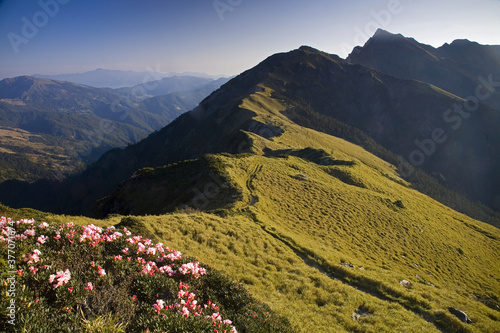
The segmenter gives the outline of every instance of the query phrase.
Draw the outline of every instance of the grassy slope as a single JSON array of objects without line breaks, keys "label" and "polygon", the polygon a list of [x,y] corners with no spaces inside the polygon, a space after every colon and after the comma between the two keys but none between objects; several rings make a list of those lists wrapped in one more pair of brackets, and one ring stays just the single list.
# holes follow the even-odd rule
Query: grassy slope
[{"label": "grassy slope", "polygon": [[[394,167],[346,141],[295,125],[279,114],[283,107],[270,97],[270,91],[255,94],[243,101],[241,107],[254,111],[259,121],[284,128],[286,133],[271,140],[249,133],[253,140],[253,150],[258,154],[235,157],[228,155],[217,155],[234,183],[238,185],[242,199],[230,206],[219,196],[212,198],[214,207],[220,199],[227,209],[218,211],[217,215],[208,213],[176,214],[138,217],[142,225],[166,244],[226,272],[232,279],[242,282],[255,297],[270,304],[273,309],[289,318],[293,325],[302,332],[383,332],[387,331],[426,332],[496,332],[500,326],[500,313],[477,300],[478,296],[497,305],[500,292],[500,230],[452,210],[412,189],[398,177]],[[303,149],[308,147],[320,149],[337,161],[336,165],[320,165],[298,156],[268,157],[263,155],[263,150]],[[449,305],[468,313],[474,323],[466,326],[448,312]],[[27,211],[20,213],[52,221],[68,220],[68,218]],[[351,314],[362,305],[369,314],[354,322]],[[414,284],[413,289],[404,289],[399,282],[405,278]],[[121,217],[113,216],[99,224],[116,224]],[[88,223],[94,220],[78,217],[75,223]],[[341,266],[350,263],[355,267]],[[4,214],[17,214],[13,211]]]}]

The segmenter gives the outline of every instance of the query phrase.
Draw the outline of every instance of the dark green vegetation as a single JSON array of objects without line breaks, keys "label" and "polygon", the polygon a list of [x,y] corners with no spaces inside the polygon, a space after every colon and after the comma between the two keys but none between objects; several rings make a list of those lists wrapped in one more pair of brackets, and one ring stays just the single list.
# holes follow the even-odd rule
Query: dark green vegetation
[{"label": "dark green vegetation", "polygon": [[[161,128],[183,113],[193,108],[205,97],[224,83],[225,79],[215,80],[191,77],[179,77],[169,78],[168,87],[165,82],[150,82],[146,85],[118,91],[94,88],[73,83],[28,77],[19,77],[0,81],[0,181],[11,179],[30,181],[41,179],[61,179],[69,175],[83,171],[86,166],[95,161],[107,150],[137,142],[152,132]],[[163,88],[165,95],[151,88]]]},{"label": "dark green vegetation", "polygon": [[[498,111],[487,105],[479,104],[476,111],[455,130],[443,118],[443,112],[464,103],[464,99],[428,83],[398,78],[308,47],[274,55],[230,81],[201,102],[197,107],[135,145],[110,151],[80,175],[59,183],[45,181],[29,185],[21,182],[6,182],[0,185],[0,201],[15,208],[27,206],[57,213],[104,217],[103,224],[112,226],[125,215],[138,214],[123,220],[129,225],[194,256],[214,267],[222,267],[231,278],[242,283],[256,298],[267,303],[301,332],[496,332],[500,324],[500,245],[499,218],[496,212],[466,199],[481,200],[492,207],[499,190],[498,168],[500,148]],[[420,169],[400,162],[399,154],[406,159],[417,149],[430,149]],[[450,308],[466,311],[472,323],[461,322]],[[35,213],[57,221],[62,217],[46,213]],[[89,218],[77,217],[79,223]]]},{"label": "dark green vegetation", "polygon": [[[242,198],[240,192],[232,182],[228,174],[224,171],[224,167],[216,156],[205,156],[199,159],[186,161],[175,164],[157,168],[144,168],[135,172],[129,181],[123,182],[113,194],[98,201],[93,215],[104,218],[109,214],[117,213],[127,215],[161,214],[187,208],[189,204],[191,208],[208,210],[228,207],[237,200]],[[218,196],[219,200],[215,201],[210,199]]]},{"label": "dark green vegetation", "polygon": [[[11,332],[93,332],[97,333],[140,332],[174,332],[178,333],[215,332],[214,327],[231,333],[234,326],[240,332],[293,332],[287,319],[275,314],[268,305],[258,302],[242,285],[235,283],[218,271],[159,243],[155,244],[141,235],[129,234],[126,228],[135,229],[141,224],[139,220],[131,218],[123,218],[116,228],[107,229],[94,226],[79,227],[69,223],[50,226],[27,220],[20,223],[3,219],[0,223],[3,236],[0,240],[0,267],[3,272],[9,271],[6,260],[9,246],[4,237],[11,232],[19,235],[28,233],[27,239],[15,239],[17,256],[15,277],[2,273],[0,304],[0,330]],[[10,300],[15,300],[14,317],[7,316],[5,311],[11,304]],[[58,239],[53,238],[56,231],[64,235]],[[162,273],[161,268],[170,267],[169,273]],[[181,271],[190,265],[193,269]],[[27,261],[20,256],[25,254]]]},{"label": "dark green vegetation", "polygon": [[[241,106],[242,99],[259,89],[270,88],[274,99],[283,106],[279,112],[295,123],[346,139],[361,146],[399,168],[402,175],[407,175],[416,188],[446,204],[465,213],[498,226],[498,217],[492,210],[471,202],[479,201],[494,208],[499,187],[498,169],[500,137],[496,128],[500,127],[498,113],[490,107],[480,104],[477,111],[456,130],[443,121],[443,112],[464,100],[443,90],[422,82],[399,79],[307,47],[297,50],[272,56],[254,68],[233,79],[207,98],[194,110],[180,117],[170,125],[137,144],[122,150],[111,150],[98,162],[81,175],[62,184],[41,183],[30,186],[4,183],[3,188],[22,187],[25,193],[33,193],[29,200],[14,197],[2,198],[5,203],[14,206],[29,206],[44,210],[77,214],[89,214],[96,201],[111,194],[119,183],[143,167],[155,167],[195,158],[208,153],[240,153],[252,151],[253,139],[250,132],[270,140],[284,132],[274,114],[269,114],[256,121],[253,111]],[[417,149],[423,160],[421,167],[430,177],[410,165],[403,163],[399,155],[408,160]],[[439,138],[447,137],[443,143],[431,142],[435,129],[441,129]],[[59,199],[52,189],[58,192],[71,193]],[[416,140],[432,153],[425,155]]]}]

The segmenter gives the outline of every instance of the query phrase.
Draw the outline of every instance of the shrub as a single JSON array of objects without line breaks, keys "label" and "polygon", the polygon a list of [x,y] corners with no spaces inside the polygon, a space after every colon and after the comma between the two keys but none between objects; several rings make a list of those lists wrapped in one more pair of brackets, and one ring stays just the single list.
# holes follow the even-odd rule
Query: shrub
[{"label": "shrub", "polygon": [[[11,272],[2,285],[2,295],[0,299],[0,330],[50,332],[56,327],[62,332],[234,332],[287,332],[289,325],[287,321],[271,313],[269,308],[256,302],[244,288],[230,281],[218,272],[160,243],[155,244],[149,239],[133,235],[126,227],[104,229],[93,225],[77,227],[70,223],[52,227],[46,223],[37,224],[33,219],[14,221],[1,217],[0,255],[8,260],[2,264]],[[16,304],[11,314],[6,312],[11,304]],[[228,318],[235,318],[235,323]]]}]

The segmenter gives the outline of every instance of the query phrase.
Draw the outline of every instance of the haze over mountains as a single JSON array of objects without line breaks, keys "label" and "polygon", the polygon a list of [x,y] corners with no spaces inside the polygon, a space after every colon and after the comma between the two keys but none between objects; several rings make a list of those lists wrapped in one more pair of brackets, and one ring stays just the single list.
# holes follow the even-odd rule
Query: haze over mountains
[{"label": "haze over mountains", "polygon": [[[84,202],[78,197],[65,197],[72,202],[79,202],[86,207],[80,207],[58,200],[56,206],[33,203],[37,208],[62,211],[69,209],[74,213],[89,213],[88,209],[98,199],[107,195],[123,180],[142,167],[153,167],[198,157],[204,154],[226,152],[232,153],[259,152],[252,145],[241,142],[253,142],[248,133],[256,133],[268,140],[278,136],[285,130],[277,125],[273,115],[269,115],[265,121],[252,119],[253,113],[241,107],[242,98],[258,90],[266,88],[272,89],[274,98],[287,107],[281,112],[295,123],[346,139],[362,146],[400,168],[401,175],[411,176],[420,167],[446,187],[474,201],[478,201],[495,208],[500,197],[499,163],[500,141],[497,129],[500,125],[499,113],[490,106],[480,103],[475,108],[474,115],[468,117],[454,110],[455,105],[463,105],[466,101],[442,88],[417,80],[400,78],[360,65],[345,60],[308,47],[303,47],[295,51],[271,56],[256,67],[241,74],[207,98],[194,110],[180,117],[169,126],[136,145],[123,150],[110,152],[78,178],[70,179],[67,186],[85,183]],[[399,56],[400,62],[405,59],[418,64],[422,52],[429,57],[430,48],[404,37],[380,31],[357,53],[362,56],[365,48],[374,48],[378,42],[391,41],[414,56]],[[473,78],[476,59],[469,54],[461,72]],[[490,52],[490,61],[482,66],[494,71],[497,58],[495,52]],[[434,67],[449,70],[451,61],[441,57]],[[447,205],[457,200],[448,196]],[[477,76],[486,74],[487,70],[483,69]],[[481,51],[479,57],[483,60],[485,51]],[[51,195],[43,194],[44,202]],[[421,185],[433,189],[436,185]],[[15,199],[6,202],[15,205]],[[456,202],[455,206],[464,206]]]},{"label": "haze over mountains", "polygon": [[0,81],[0,125],[2,129],[0,161],[2,168],[0,179],[19,179],[31,181],[39,179],[60,179],[80,171],[89,163],[93,162],[109,149],[137,142],[152,132],[161,128],[181,114],[193,108],[205,97],[228,79],[215,80],[195,77],[172,77],[142,85],[119,90],[102,89],[69,82],[24,76]]},{"label": "haze over mountains", "polygon": [[[245,285],[258,298],[267,300],[301,332],[368,332],[496,332],[500,324],[500,277],[498,252],[500,248],[500,111],[497,106],[500,57],[497,46],[483,46],[464,40],[436,49],[400,35],[379,31],[365,46],[355,49],[347,60],[307,46],[274,55],[223,84],[192,109],[138,142],[123,148],[111,149],[81,173],[59,181],[42,180],[31,183],[11,180],[0,183],[0,201],[7,206],[36,208],[46,212],[82,215],[105,219],[99,222],[115,225],[121,217],[131,229],[142,230],[191,253],[207,263],[224,267],[230,276]],[[117,90],[92,88],[66,82],[22,77],[4,83],[4,113],[13,119],[12,127],[25,124],[14,116],[25,112],[24,105],[32,105],[34,115],[45,114],[32,103],[53,107],[46,114],[92,114],[130,126],[153,126],[157,115],[174,109],[183,93],[170,92],[171,87],[184,87],[185,83],[202,85],[187,95],[206,92],[222,82],[185,78],[174,83],[164,78],[154,87],[139,95],[140,86]],[[117,95],[129,103],[120,105],[134,115],[135,122],[126,123],[110,106]],[[25,85],[27,94],[16,94]],[[395,54],[392,63],[384,60]]]},{"label": "haze over mountains", "polygon": [[99,88],[115,88],[131,87],[149,82],[161,80],[161,79],[176,76],[191,76],[212,79],[218,79],[224,76],[221,75],[216,76],[199,73],[186,72],[182,73],[163,73],[151,70],[143,72],[130,71],[112,70],[99,68],[95,70],[81,73],[50,75],[37,74],[31,75],[34,77],[63,81],[69,81]]}]

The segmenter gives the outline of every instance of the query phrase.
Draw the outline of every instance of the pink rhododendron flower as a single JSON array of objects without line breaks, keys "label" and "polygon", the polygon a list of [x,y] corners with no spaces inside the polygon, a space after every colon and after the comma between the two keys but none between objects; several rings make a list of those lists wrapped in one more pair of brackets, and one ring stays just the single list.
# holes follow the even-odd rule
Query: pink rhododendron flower
[{"label": "pink rhododendron flower", "polygon": [[168,259],[173,262],[173,261],[177,260],[182,259],[182,253],[179,251],[171,253],[164,255],[164,258]]},{"label": "pink rhododendron flower", "polygon": [[23,234],[26,236],[35,236],[35,230],[33,229],[27,229]]},{"label": "pink rhododendron flower", "polygon": [[146,264],[146,260],[141,257],[137,257],[135,260],[140,263],[142,264]]},{"label": "pink rhododendron flower", "polygon": [[136,244],[138,245],[138,246],[137,253],[137,254],[141,253],[145,251],[145,245],[140,242]]},{"label": "pink rhododendron flower", "polygon": [[49,227],[49,224],[45,222],[41,222],[43,223],[39,224],[39,228],[43,229]]},{"label": "pink rhododendron flower", "polygon": [[164,247],[163,243],[157,243],[155,246],[156,250],[161,253],[163,253],[165,249],[164,248]]},{"label": "pink rhododendron flower", "polygon": [[165,302],[162,300],[160,299],[155,302],[157,303],[152,306],[156,309],[154,311],[158,313],[164,308],[165,308]]},{"label": "pink rhododendron flower", "polygon": [[172,276],[178,273],[169,266],[163,266],[159,268],[160,273],[170,275],[168,276]]},{"label": "pink rhododendron flower", "polygon": [[46,242],[49,237],[44,235],[42,235],[37,238],[38,243],[43,244]]},{"label": "pink rhododendron flower", "polygon": [[29,254],[29,258],[24,260],[27,261],[29,265],[30,264],[38,262],[40,260],[39,255],[41,255],[41,252],[37,249],[35,249],[32,254]]},{"label": "pink rhododendron flower", "polygon": [[21,224],[25,224],[32,225],[34,223],[34,219],[33,218],[31,219],[22,219],[16,222],[17,225]]},{"label": "pink rhododendron flower", "polygon": [[86,287],[83,289],[87,290],[92,291],[94,287],[93,286],[92,282],[88,282]]},{"label": "pink rhododendron flower", "polygon": [[142,270],[141,273],[142,274],[154,275],[155,273],[158,269],[156,266],[157,265],[153,262],[148,262],[148,263],[144,265]]},{"label": "pink rhododendron flower", "polygon": [[49,279],[49,283],[51,283],[56,279],[57,279],[57,283],[54,286],[54,288],[57,288],[69,282],[70,278],[71,278],[71,274],[68,268],[66,271],[59,271],[55,274],[50,275]]},{"label": "pink rhododendron flower", "polygon": [[123,229],[126,236],[130,236],[131,234],[130,230],[129,232],[128,230],[125,226]]},{"label": "pink rhododendron flower", "polygon": [[102,276],[106,275],[106,273],[104,269],[100,266],[98,266],[98,274]]},{"label": "pink rhododendron flower", "polygon": [[131,238],[128,238],[127,241],[131,244],[135,244],[141,241],[142,240],[142,236],[135,236]]},{"label": "pink rhododendron flower", "polygon": [[206,269],[199,267],[199,262],[194,262],[196,263],[191,263],[183,264],[179,269],[179,273],[183,275],[191,274],[193,277],[197,278],[201,275],[205,275],[206,273]]}]

